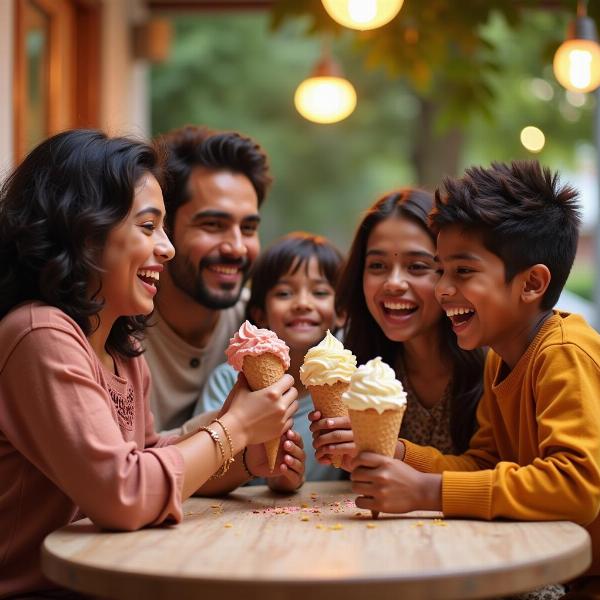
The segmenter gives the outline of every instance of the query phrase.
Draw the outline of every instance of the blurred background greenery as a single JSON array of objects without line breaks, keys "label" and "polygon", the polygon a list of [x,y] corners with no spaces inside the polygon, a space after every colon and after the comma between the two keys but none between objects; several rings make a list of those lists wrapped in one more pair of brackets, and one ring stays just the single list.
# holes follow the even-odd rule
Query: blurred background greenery
[{"label": "blurred background greenery", "polygon": [[[564,39],[568,20],[575,14],[574,2],[515,2],[511,0],[474,0],[458,3],[448,0],[406,1],[399,16],[389,26],[370,32],[353,32],[336,27],[324,13],[318,0],[279,0],[272,10],[237,13],[203,12],[173,17],[174,43],[169,60],[151,68],[152,130],[155,135],[190,122],[239,131],[255,138],[267,150],[276,182],[264,207],[261,237],[264,245],[289,230],[303,229],[328,236],[346,251],[361,213],[379,196],[393,188],[414,184],[434,190],[444,175],[458,175],[465,166],[534,156],[523,147],[518,137],[524,126],[534,125],[544,131],[547,143],[536,158],[563,173],[563,179],[581,187],[588,202],[595,206],[595,188],[589,189],[584,171],[594,160],[592,133],[594,96],[569,94],[554,79],[551,66],[553,52]],[[358,106],[349,119],[333,125],[318,125],[304,120],[293,107],[294,90],[318,61],[324,41],[358,92]],[[592,217],[585,219],[580,252],[568,287],[591,300],[593,280]]]}]

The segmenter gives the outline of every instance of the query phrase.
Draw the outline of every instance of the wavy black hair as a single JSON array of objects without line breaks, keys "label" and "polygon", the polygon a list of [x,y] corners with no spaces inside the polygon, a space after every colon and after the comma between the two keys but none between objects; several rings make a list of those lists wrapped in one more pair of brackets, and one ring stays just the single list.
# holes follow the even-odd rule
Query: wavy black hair
[{"label": "wavy black hair", "polygon": [[444,178],[442,190],[436,190],[435,207],[430,216],[434,231],[455,225],[479,235],[485,248],[500,258],[504,264],[506,284],[517,274],[536,264],[545,264],[551,273],[551,280],[539,306],[543,311],[554,307],[566,282],[576,255],[580,221],[577,190],[567,185],[561,185],[558,174],[542,167],[537,160],[511,162],[510,164],[493,162],[489,168],[473,167],[466,170],[462,178]]},{"label": "wavy black hair", "polygon": [[166,155],[164,197],[166,212],[166,224],[172,232],[176,213],[179,207],[190,199],[188,182],[193,169],[199,167],[217,170],[227,170],[244,175],[249,179],[257,195],[258,207],[262,205],[272,181],[267,157],[263,149],[252,139],[236,132],[212,130],[203,126],[188,125],[169,132],[157,138],[155,144],[164,150]]},{"label": "wavy black hair", "polygon": [[[394,365],[398,354],[403,352],[403,344],[388,339],[368,309],[363,289],[363,277],[368,239],[374,228],[383,221],[393,217],[406,219],[416,224],[435,242],[434,234],[428,225],[428,215],[433,206],[433,195],[421,189],[405,188],[391,192],[379,199],[368,211],[358,226],[345,267],[342,271],[336,293],[337,312],[346,316],[344,344],[356,355],[358,364],[362,364],[379,355],[389,365]],[[450,433],[455,448],[460,452],[466,451],[470,439],[476,428],[476,409],[482,394],[482,383],[484,356],[483,350],[464,351],[459,347],[449,319],[445,317],[440,318],[439,327],[443,354],[450,357],[453,369],[450,402]]]},{"label": "wavy black hair", "polygon": [[[97,130],[69,130],[49,138],[36,147],[11,174],[0,188],[0,319],[21,302],[37,300],[59,308],[76,321],[87,337],[97,325],[96,316],[104,304],[98,297],[100,289],[90,295],[89,287],[102,271],[100,263],[108,233],[127,216],[132,206],[136,185],[145,173],[151,173],[161,181],[161,158],[151,146],[122,137],[111,138]],[[138,342],[146,323],[146,316],[119,317],[112,327],[106,345],[106,349],[130,358],[141,353]]]},{"label": "wavy black hair", "polygon": [[296,273],[301,267],[308,269],[309,258],[316,257],[319,271],[335,289],[343,259],[341,252],[328,240],[324,237],[300,231],[289,233],[272,243],[259,257],[256,261],[251,272],[251,295],[246,308],[246,318],[256,326],[252,314],[256,309],[265,310],[267,292],[277,285],[278,281],[292,269],[292,274]]}]

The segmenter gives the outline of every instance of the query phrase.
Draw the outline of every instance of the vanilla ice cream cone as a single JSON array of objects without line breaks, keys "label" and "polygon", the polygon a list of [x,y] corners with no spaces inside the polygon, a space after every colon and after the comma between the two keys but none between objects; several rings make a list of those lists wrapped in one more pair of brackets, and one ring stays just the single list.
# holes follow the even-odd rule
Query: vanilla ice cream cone
[{"label": "vanilla ice cream cone", "polygon": [[[342,395],[347,389],[350,383],[342,381],[338,381],[330,385],[316,385],[308,386],[307,388],[312,398],[315,410],[320,412],[323,418],[330,418],[348,416],[348,411],[342,400]],[[335,457],[332,461],[333,466],[339,468],[343,460],[339,457]]]},{"label": "vanilla ice cream cone", "polygon": [[[356,368],[356,358],[350,351],[344,348],[342,343],[327,331],[325,338],[316,346],[309,350],[300,369],[300,379],[311,395],[315,409],[320,412],[323,418],[330,418],[348,416],[348,412],[346,406],[342,400],[342,394],[347,390],[351,376]],[[341,457],[337,457],[332,460],[333,467],[341,467]]]},{"label": "vanilla ice cream cone", "polygon": [[[406,407],[406,395],[401,384],[395,377],[394,372],[379,356],[358,368],[351,378],[349,388],[342,398],[348,410],[355,442],[358,452],[372,452],[390,457],[394,456],[401,424]],[[372,511],[373,518],[377,518],[379,511]]]},{"label": "vanilla ice cream cone", "polygon": [[393,457],[395,452],[402,420],[405,410],[386,410],[380,413],[373,409],[365,410],[348,410],[354,435],[354,439],[358,452],[372,452],[386,456]]}]

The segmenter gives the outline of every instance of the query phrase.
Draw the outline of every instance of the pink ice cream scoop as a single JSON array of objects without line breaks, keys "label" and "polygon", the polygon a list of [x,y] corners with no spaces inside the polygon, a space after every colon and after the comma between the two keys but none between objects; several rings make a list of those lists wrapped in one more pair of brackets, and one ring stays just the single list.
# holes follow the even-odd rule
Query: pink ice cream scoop
[{"label": "pink ice cream scoop", "polygon": [[248,355],[253,356],[258,356],[266,353],[270,353],[278,357],[286,370],[290,367],[289,347],[271,330],[256,327],[246,320],[235,335],[230,340],[229,346],[225,351],[228,361],[237,371],[241,371],[243,366],[244,357]]}]

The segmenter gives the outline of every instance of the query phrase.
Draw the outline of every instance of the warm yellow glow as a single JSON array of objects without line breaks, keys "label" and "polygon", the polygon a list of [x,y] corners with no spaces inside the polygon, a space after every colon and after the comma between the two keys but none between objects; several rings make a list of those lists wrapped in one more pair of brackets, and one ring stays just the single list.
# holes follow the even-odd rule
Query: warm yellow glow
[{"label": "warm yellow glow", "polygon": [[316,123],[335,123],[348,117],[354,110],[357,100],[355,89],[348,80],[338,77],[312,77],[303,81],[298,87],[295,93],[294,101],[297,111],[305,118]]},{"label": "warm yellow glow", "polygon": [[336,21],[342,25],[354,29],[365,30],[372,29],[383,26],[390,21],[397,15],[401,8],[404,0],[322,0],[323,6],[331,17]]},{"label": "warm yellow glow", "polygon": [[520,140],[523,146],[532,153],[537,153],[541,151],[545,144],[545,137],[543,132],[539,128],[532,126],[528,126],[523,128],[520,135]]},{"label": "warm yellow glow", "polygon": [[579,39],[570,39],[561,44],[554,57],[553,66],[555,75],[560,84],[568,90],[576,92],[589,92],[597,88],[600,84],[600,45],[594,41]]}]

